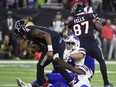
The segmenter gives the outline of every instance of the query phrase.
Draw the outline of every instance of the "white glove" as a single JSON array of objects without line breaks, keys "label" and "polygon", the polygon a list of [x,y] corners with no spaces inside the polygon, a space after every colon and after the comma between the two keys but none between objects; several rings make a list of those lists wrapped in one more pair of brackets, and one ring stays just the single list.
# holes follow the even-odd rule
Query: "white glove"
[{"label": "white glove", "polygon": [[59,58],[59,54],[57,53],[53,55],[53,59],[55,60],[55,58]]}]

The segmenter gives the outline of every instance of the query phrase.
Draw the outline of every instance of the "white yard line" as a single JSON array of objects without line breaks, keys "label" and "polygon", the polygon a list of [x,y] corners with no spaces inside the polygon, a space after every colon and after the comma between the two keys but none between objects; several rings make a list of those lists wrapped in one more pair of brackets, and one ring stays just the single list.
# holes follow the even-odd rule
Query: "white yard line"
[{"label": "white yard line", "polygon": [[[12,87],[18,87],[18,85],[16,84],[0,84],[0,87],[7,87],[5,86],[9,87],[7,86]],[[104,87],[102,86],[91,86],[94,87]]]},{"label": "white yard line", "polygon": [[[116,72],[114,71],[108,71],[110,70],[106,71],[109,73],[116,74]],[[95,70],[95,73],[101,73],[101,71],[97,70]]]},{"label": "white yard line", "polygon": [[24,64],[22,63],[27,64],[34,64],[38,62],[39,61],[27,60],[18,60],[20,61],[16,60],[0,60],[0,64],[19,64],[17,63],[21,64],[19,63]]},{"label": "white yard line", "polygon": [[9,87],[13,87],[17,86],[18,87],[18,85],[16,84],[0,84],[0,87],[7,87],[5,86]]},{"label": "white yard line", "polygon": [[[116,64],[116,63],[115,59],[114,61],[105,61],[106,64]],[[95,64],[99,64],[96,60],[95,63]]]},{"label": "white yard line", "polygon": [[[23,64],[21,63],[28,64],[35,64],[39,61],[29,60],[0,60],[0,64],[16,64],[18,63],[21,64],[19,63]],[[108,64],[116,64],[116,61],[105,61],[107,65]],[[98,64],[97,60],[96,62],[95,60],[95,64]]]},{"label": "white yard line", "polygon": [[[24,74],[27,72],[18,72],[14,71],[16,72],[9,72],[10,74],[15,73],[13,74],[17,73]],[[116,72],[114,71],[107,71],[107,72],[112,74],[116,74]],[[49,73],[53,70],[45,70],[45,73]],[[30,72],[27,74],[32,74],[37,71],[35,70]],[[96,70],[95,73],[102,73],[98,70]],[[0,73],[6,73],[8,72],[2,71]]]}]

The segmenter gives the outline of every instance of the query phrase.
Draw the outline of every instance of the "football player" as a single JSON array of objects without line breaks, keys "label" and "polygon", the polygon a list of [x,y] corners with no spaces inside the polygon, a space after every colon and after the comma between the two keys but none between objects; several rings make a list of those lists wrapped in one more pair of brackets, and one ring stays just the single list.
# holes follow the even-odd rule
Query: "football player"
[{"label": "football player", "polygon": [[112,84],[109,83],[107,75],[107,70],[103,55],[103,54],[100,47],[99,46],[94,36],[94,30],[95,28],[99,30],[101,29],[101,27],[93,11],[93,14],[92,12],[88,13],[85,12],[83,6],[79,4],[76,3],[71,9],[71,12],[74,18],[71,22],[70,20],[68,27],[70,27],[68,28],[72,30],[74,35],[78,37],[79,37],[81,45],[81,47],[85,48],[88,55],[92,56],[94,58],[99,62],[100,66],[100,68],[102,75],[104,83],[104,87],[113,87]]},{"label": "football player", "polygon": [[66,61],[70,64],[72,64],[72,66],[76,67],[83,71],[85,74],[84,75],[80,74],[79,76],[79,74],[75,74],[74,79],[74,85],[72,86],[77,87],[83,87],[83,86],[87,87],[91,87],[90,82],[90,80],[93,74],[92,70],[85,65],[84,63],[86,55],[86,50],[85,49],[80,47],[80,42],[78,37],[74,36],[69,36],[68,38],[67,36],[65,43],[66,41],[66,47],[68,49],[64,51],[64,57],[63,57],[65,61]]},{"label": "football player", "polygon": [[[93,74],[95,69],[94,68],[94,59],[89,56],[87,56],[87,57],[86,56],[86,52],[85,49],[81,48],[80,47],[80,42],[78,38],[74,36],[70,36],[66,38],[66,48],[64,52],[64,56],[63,59],[67,62],[73,66],[78,68],[78,70],[82,71],[82,73],[74,74],[72,71],[70,74],[71,77],[74,78],[73,83],[73,87],[90,87],[90,80]],[[54,85],[50,86],[48,87],[69,87],[69,86],[66,80],[62,78],[62,76],[56,72],[54,71],[50,74],[46,74],[45,77],[47,81],[48,82]],[[32,84],[36,84],[36,81],[31,83],[31,84],[25,84],[22,80],[18,79],[17,82],[18,80],[18,84],[23,85],[20,87],[33,87],[30,85]],[[86,57],[87,58],[85,60],[85,58],[85,57]],[[54,58],[56,58],[55,56]]]},{"label": "football player", "polygon": [[[34,84],[38,87],[41,87],[43,85],[42,82],[42,81],[44,77],[44,67],[51,63],[52,62],[54,69],[58,72],[67,80],[70,85],[72,81],[72,79],[69,74],[63,67],[59,66],[59,63],[57,61],[53,60],[53,56],[56,52],[57,53],[59,54],[59,58],[62,59],[59,61],[62,61],[63,57],[63,55],[65,47],[65,43],[61,37],[60,38],[59,34],[54,31],[51,30],[45,27],[33,25],[34,26],[27,26],[26,23],[27,25],[26,21],[22,20],[20,20],[16,22],[15,25],[15,30],[14,30],[16,34],[20,36],[22,38],[26,39],[30,41],[32,41],[36,43],[40,43],[45,45],[46,48],[44,49],[43,50],[41,57],[38,62],[37,65],[37,70],[36,75],[37,73],[36,77],[37,79],[37,84]],[[75,71],[77,69],[73,69],[73,67],[69,67]]]}]

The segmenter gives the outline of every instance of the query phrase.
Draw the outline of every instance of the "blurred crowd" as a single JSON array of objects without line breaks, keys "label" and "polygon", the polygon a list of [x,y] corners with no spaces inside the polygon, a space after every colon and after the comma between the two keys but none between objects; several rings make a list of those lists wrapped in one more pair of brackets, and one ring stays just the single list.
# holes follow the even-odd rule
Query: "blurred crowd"
[{"label": "blurred crowd", "polygon": [[[18,59],[16,60],[25,59],[33,59],[33,55],[31,55],[28,51],[28,41],[21,40],[16,38],[16,36],[14,36],[14,31],[13,33],[14,25],[15,21],[18,21],[14,19],[12,15],[13,13],[10,9],[14,8],[18,10],[22,9],[31,8],[37,9],[42,8],[54,8],[55,5],[56,7],[57,8],[70,9],[73,4],[77,2],[82,4],[85,6],[89,5],[93,7],[95,10],[100,11],[110,11],[115,12],[116,8],[115,6],[116,2],[116,0],[78,0],[0,0],[0,7],[3,8],[9,9],[7,13],[7,16],[5,20],[3,20],[1,25],[0,26],[0,59]],[[112,19],[105,19],[101,18],[100,22],[102,26],[102,31],[95,31],[95,36],[98,41],[99,44],[102,48],[105,59],[116,59],[116,18]],[[52,19],[50,20],[54,20],[50,23],[49,28],[57,32],[65,39],[67,36],[72,34],[72,32],[68,30],[67,25],[69,21],[73,19],[72,16],[68,16],[68,17],[64,19],[61,12],[60,11],[56,12],[55,17]],[[28,17],[22,18],[28,22],[28,25],[34,25],[33,20],[32,18],[27,16]]]},{"label": "blurred crowd", "polygon": [[116,0],[0,0],[0,7],[3,8],[9,9],[10,8],[17,8],[19,11],[19,9],[32,8],[37,8],[35,9],[44,8],[54,8],[58,9],[59,8],[66,9],[70,9],[75,3],[79,3],[83,5],[84,6],[88,6],[86,5],[92,6],[95,10],[100,11],[110,11],[115,12],[116,10],[116,5],[115,7],[116,3]]}]

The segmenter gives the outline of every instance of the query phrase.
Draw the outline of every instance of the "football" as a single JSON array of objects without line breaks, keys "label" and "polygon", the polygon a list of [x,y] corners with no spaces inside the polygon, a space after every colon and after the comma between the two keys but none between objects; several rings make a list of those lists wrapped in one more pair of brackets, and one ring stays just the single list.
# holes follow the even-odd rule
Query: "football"
[{"label": "football", "polygon": [[32,54],[36,54],[34,53],[39,52],[40,48],[40,45],[32,41],[31,41],[29,45],[29,52]]}]

